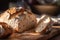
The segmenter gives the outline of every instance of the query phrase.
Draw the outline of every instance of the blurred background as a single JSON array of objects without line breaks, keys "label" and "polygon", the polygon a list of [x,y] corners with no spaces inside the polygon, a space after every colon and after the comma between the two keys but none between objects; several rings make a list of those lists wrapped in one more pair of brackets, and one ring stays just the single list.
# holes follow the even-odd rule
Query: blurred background
[{"label": "blurred background", "polygon": [[[60,0],[0,0],[0,11],[2,12],[6,10],[11,7],[18,6],[20,7],[21,6],[32,11],[34,13],[39,15],[44,13],[55,16],[59,14],[60,12],[59,13],[60,9]],[[43,10],[43,11],[42,12],[42,10]],[[46,10],[46,11],[45,12],[45,10]],[[47,10],[48,10],[48,11],[47,12]],[[51,10],[52,10],[52,11],[51,12]]]}]

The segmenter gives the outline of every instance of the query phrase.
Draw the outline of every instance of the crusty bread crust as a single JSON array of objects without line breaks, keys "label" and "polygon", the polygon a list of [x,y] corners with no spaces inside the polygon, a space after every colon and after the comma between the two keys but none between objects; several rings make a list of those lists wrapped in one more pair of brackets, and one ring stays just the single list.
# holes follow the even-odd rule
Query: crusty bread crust
[{"label": "crusty bread crust", "polygon": [[0,38],[5,38],[9,35],[12,34],[13,31],[12,30],[9,25],[3,22],[0,22],[1,27],[0,25],[0,31],[1,35],[0,33]]}]

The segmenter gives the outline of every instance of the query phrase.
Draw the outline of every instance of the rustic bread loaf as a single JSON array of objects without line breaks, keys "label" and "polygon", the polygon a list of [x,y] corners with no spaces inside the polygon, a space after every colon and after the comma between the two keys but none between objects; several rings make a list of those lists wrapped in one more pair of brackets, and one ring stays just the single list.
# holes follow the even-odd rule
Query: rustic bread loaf
[{"label": "rustic bread loaf", "polygon": [[[0,17],[1,21],[0,22],[4,22],[11,26],[11,27],[14,31],[17,31],[17,32],[23,32],[23,31],[29,30],[31,28],[35,27],[37,25],[36,16],[31,12],[22,8],[19,11],[16,10],[16,8],[11,8],[6,11],[1,15],[1,17]],[[3,21],[2,21],[3,20]]]}]

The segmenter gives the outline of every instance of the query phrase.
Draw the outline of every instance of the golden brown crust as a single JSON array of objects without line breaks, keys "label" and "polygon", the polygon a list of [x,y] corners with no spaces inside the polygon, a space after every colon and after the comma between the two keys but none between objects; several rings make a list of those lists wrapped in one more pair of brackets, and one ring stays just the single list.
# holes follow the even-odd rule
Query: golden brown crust
[{"label": "golden brown crust", "polygon": [[17,9],[16,11],[16,7],[11,7],[13,8],[8,8],[10,9],[6,10],[8,13],[12,14],[16,13]]},{"label": "golden brown crust", "polygon": [[1,32],[0,37],[0,38],[4,38],[11,34],[12,34],[12,30],[9,25],[3,22],[0,22],[0,25],[2,25],[2,29],[0,26],[1,30],[0,31],[3,30],[5,30]]}]

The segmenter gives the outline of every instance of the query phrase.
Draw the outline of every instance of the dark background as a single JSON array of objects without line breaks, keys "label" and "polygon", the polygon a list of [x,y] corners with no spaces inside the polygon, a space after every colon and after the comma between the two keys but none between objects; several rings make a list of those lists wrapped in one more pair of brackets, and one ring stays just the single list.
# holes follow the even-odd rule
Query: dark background
[{"label": "dark background", "polygon": [[9,5],[9,2],[16,2],[16,0],[0,0],[0,11],[8,9]]},{"label": "dark background", "polygon": [[[9,3],[12,2],[16,2],[21,0],[0,0],[0,11],[4,11],[8,9],[9,7]],[[40,4],[35,0],[34,0],[30,3],[29,4],[29,0],[25,0],[25,1],[30,7],[32,11],[33,12],[37,14],[39,14],[41,13],[32,6],[34,5],[42,5]],[[59,8],[57,14],[60,14],[60,10]]]}]

